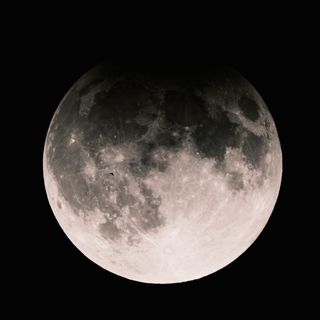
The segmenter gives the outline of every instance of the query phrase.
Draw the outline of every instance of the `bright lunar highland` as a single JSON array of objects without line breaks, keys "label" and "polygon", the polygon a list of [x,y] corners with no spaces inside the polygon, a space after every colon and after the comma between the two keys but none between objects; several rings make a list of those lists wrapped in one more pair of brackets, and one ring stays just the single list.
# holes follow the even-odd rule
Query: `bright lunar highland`
[{"label": "bright lunar highland", "polygon": [[103,63],[82,76],[63,98],[52,119],[46,138],[43,159],[44,180],[49,202],[56,218],[67,236],[82,253],[98,265],[115,274],[133,280],[150,283],[175,283],[201,278],[222,268],[241,255],[255,240],[266,224],[273,210],[280,187],[282,171],[282,156],[278,135],[273,119],[264,102],[252,85],[238,73],[228,68],[215,68],[199,71],[164,71],[136,70]]}]

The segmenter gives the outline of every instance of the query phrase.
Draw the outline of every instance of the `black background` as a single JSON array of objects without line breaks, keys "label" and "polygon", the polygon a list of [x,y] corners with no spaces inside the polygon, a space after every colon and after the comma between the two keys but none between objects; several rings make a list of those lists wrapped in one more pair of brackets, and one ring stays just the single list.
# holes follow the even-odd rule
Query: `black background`
[{"label": "black background", "polygon": [[[299,94],[306,80],[302,75],[308,61],[309,49],[307,37],[311,34],[302,29],[301,16],[305,15],[298,8],[276,9],[268,11],[263,6],[240,14],[237,8],[221,9],[215,6],[198,10],[191,6],[187,12],[184,8],[169,8],[162,11],[157,7],[139,9],[125,8],[114,9],[107,6],[93,10],[85,7],[82,14],[77,11],[60,8],[52,13],[50,8],[30,9],[13,23],[9,24],[8,37],[11,57],[17,69],[13,74],[14,91],[13,100],[20,117],[18,135],[25,140],[18,153],[23,154],[24,165],[18,157],[18,167],[27,173],[20,186],[21,202],[15,197],[14,212],[19,215],[18,227],[20,238],[14,244],[14,271],[12,288],[12,298],[24,301],[26,310],[39,311],[39,305],[48,305],[47,312],[55,311],[62,312],[63,308],[70,308],[75,314],[86,310],[99,311],[106,317],[112,314],[122,318],[127,311],[132,316],[156,317],[162,315],[169,317],[174,310],[179,316],[211,317],[233,314],[239,316],[275,314],[281,310],[286,313],[302,309],[305,292],[301,287],[307,282],[302,267],[308,259],[301,241],[304,225],[301,215],[306,208],[299,204],[297,185],[301,185],[297,156],[294,148],[297,143],[297,123],[303,103]],[[109,273],[88,260],[67,238],[55,219],[47,200],[42,177],[42,154],[47,130],[52,117],[63,96],[76,80],[92,67],[106,59],[148,68],[170,68],[177,65],[181,68],[205,68],[218,63],[232,66],[253,84],[265,101],[276,123],[283,152],[283,179],[279,196],[273,213],[263,232],[250,248],[236,260],[218,272],[196,281],[170,285],[153,285],[134,282]],[[299,139],[300,149],[308,148]]]}]

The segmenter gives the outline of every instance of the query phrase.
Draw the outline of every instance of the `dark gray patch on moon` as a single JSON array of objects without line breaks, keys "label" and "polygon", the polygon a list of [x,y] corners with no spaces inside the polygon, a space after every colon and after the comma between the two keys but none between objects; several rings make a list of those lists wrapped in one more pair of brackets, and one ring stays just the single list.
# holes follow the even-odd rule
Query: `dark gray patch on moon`
[{"label": "dark gray patch on moon", "polygon": [[247,131],[247,137],[244,139],[243,146],[242,150],[248,161],[253,167],[258,168],[259,168],[260,165],[267,151],[267,145],[264,137],[258,136],[251,132]]},{"label": "dark gray patch on moon", "polygon": [[195,131],[192,135],[196,146],[203,156],[207,158],[212,158],[216,159],[220,163],[224,161],[225,152],[227,147],[238,147],[241,142],[239,127],[240,126],[230,121],[225,112],[223,112],[220,106],[216,105],[215,108],[215,118],[208,117],[204,118],[202,126],[197,126]]},{"label": "dark gray patch on moon", "polygon": [[235,191],[239,191],[243,189],[244,187],[243,179],[243,175],[241,173],[234,171],[229,173],[229,181],[228,181],[231,186]]},{"label": "dark gray patch on moon", "polygon": [[165,94],[163,102],[162,107],[165,111],[167,121],[172,125],[177,124],[181,126],[188,126],[199,125],[208,115],[205,109],[205,102],[191,91],[181,90],[168,90]]},{"label": "dark gray patch on moon", "polygon": [[77,213],[81,210],[85,209],[90,210],[92,204],[91,201],[92,193],[87,184],[86,180],[79,174],[73,174],[71,175],[65,175],[62,177],[57,179],[60,187],[62,189],[64,198],[65,198],[73,209],[75,209],[74,212]]},{"label": "dark gray patch on moon", "polygon": [[[95,96],[95,102],[88,116],[88,122],[95,125],[87,128],[88,133],[85,137],[91,141],[101,135],[104,137],[106,142],[113,144],[119,144],[131,141],[138,141],[147,132],[149,123],[142,125],[133,120],[141,114],[141,110],[143,110],[152,104],[158,105],[157,97],[149,88],[144,86],[140,83],[131,81],[121,80],[116,83],[107,91],[98,92]],[[155,118],[155,114],[145,112],[151,121]]]},{"label": "dark gray patch on moon", "polygon": [[169,148],[178,145],[173,139],[172,141],[170,136],[168,139],[163,138],[162,140],[157,138],[156,143],[151,142],[141,142],[137,143],[138,148],[137,149],[138,152],[136,158],[129,161],[128,166],[130,173],[137,177],[142,178],[146,176],[151,170],[155,170],[160,172],[164,172],[169,164],[165,158],[160,158],[156,159],[153,152],[157,150],[158,147],[165,146]]},{"label": "dark gray patch on moon", "polygon": [[246,96],[242,96],[239,101],[238,104],[241,110],[245,116],[246,117],[250,120],[253,121],[255,121],[259,119],[259,107],[256,101],[253,101],[255,100],[251,98]]},{"label": "dark gray patch on moon", "polygon": [[[103,237],[108,239],[109,235],[111,240],[115,240],[124,235],[128,229],[132,229],[132,224],[136,227],[131,231],[136,230],[134,233],[138,231],[145,233],[149,233],[159,228],[165,224],[165,220],[159,210],[161,203],[161,197],[154,196],[151,190],[142,182],[141,182],[139,187],[144,199],[143,203],[141,200],[127,192],[125,185],[122,186],[120,192],[117,193],[117,200],[116,205],[111,205],[108,209],[105,216],[106,222],[100,225],[99,229]],[[124,224],[124,228],[118,228],[116,222],[117,220]],[[132,238],[131,239],[132,244],[137,243],[138,239],[137,236],[134,242]],[[123,212],[126,207],[128,209],[128,213]]]},{"label": "dark gray patch on moon", "polygon": [[161,204],[161,197],[154,196],[151,189],[147,187],[144,183],[141,183],[140,187],[143,195],[144,195],[145,203],[141,205],[141,212],[140,212],[138,217],[137,217],[143,229],[143,230],[147,230],[151,229],[156,228],[164,224],[164,218],[159,211],[159,208]]},{"label": "dark gray patch on moon", "polygon": [[121,237],[121,231],[115,224],[110,221],[108,221],[104,223],[99,225],[99,230],[102,236],[107,239],[114,240],[112,241],[117,240]]}]

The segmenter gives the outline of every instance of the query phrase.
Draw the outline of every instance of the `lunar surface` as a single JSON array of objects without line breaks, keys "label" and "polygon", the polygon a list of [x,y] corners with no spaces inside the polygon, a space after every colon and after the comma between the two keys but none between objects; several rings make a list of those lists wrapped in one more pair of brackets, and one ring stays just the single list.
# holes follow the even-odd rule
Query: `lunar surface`
[{"label": "lunar surface", "polygon": [[282,155],[278,136],[274,122],[263,100],[250,83],[235,71],[225,68],[201,71],[159,71],[133,70],[106,64],[102,64],[81,77],[64,97],[54,115],[47,134],[43,158],[43,166],[45,185],[50,204],[56,218],[67,236],[82,253],[98,265],[115,274],[133,280],[150,283],[174,283],[198,279],[219,270],[241,255],[255,240],[266,224],[273,210],[280,188],[282,169]]}]

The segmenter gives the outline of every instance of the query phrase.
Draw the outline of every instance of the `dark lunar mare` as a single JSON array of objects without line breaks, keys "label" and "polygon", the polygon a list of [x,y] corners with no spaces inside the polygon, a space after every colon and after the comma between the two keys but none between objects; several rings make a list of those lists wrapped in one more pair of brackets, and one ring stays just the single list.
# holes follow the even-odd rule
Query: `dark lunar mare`
[{"label": "dark lunar mare", "polygon": [[[224,107],[236,103],[245,117],[250,121],[258,121],[261,111],[252,94],[248,93],[248,83],[238,74],[228,69],[216,71],[189,71],[183,70],[173,72],[127,71],[114,66],[102,65],[82,77],[66,95],[52,121],[48,135],[51,146],[46,149],[48,164],[58,182],[60,192],[76,213],[81,210],[86,212],[97,208],[106,214],[106,222],[100,226],[101,232],[113,240],[119,239],[121,233],[113,221],[122,216],[124,207],[129,207],[131,216],[135,218],[138,227],[147,232],[162,225],[165,221],[158,210],[161,202],[143,182],[143,178],[152,170],[165,171],[168,165],[166,159],[155,159],[154,154],[160,147],[169,152],[176,152],[182,148],[183,141],[190,139],[202,157],[215,159],[219,165],[223,166],[227,147],[241,147],[248,162],[254,169],[259,167],[267,151],[267,138],[256,135],[237,123],[231,121]],[[139,182],[139,187],[146,200],[144,204],[128,192],[125,178],[116,174],[110,176],[108,165],[101,157],[100,150],[106,146],[124,146],[132,143],[136,146],[137,154],[133,159],[126,159],[129,171]],[[88,177],[84,169],[88,161],[93,161],[98,170],[94,177]],[[243,188],[242,177],[233,172],[233,184],[237,190]],[[116,204],[110,201],[110,196],[113,192],[118,195]],[[213,98],[214,102],[207,100],[208,91]],[[81,109],[86,102],[85,112]]]}]

